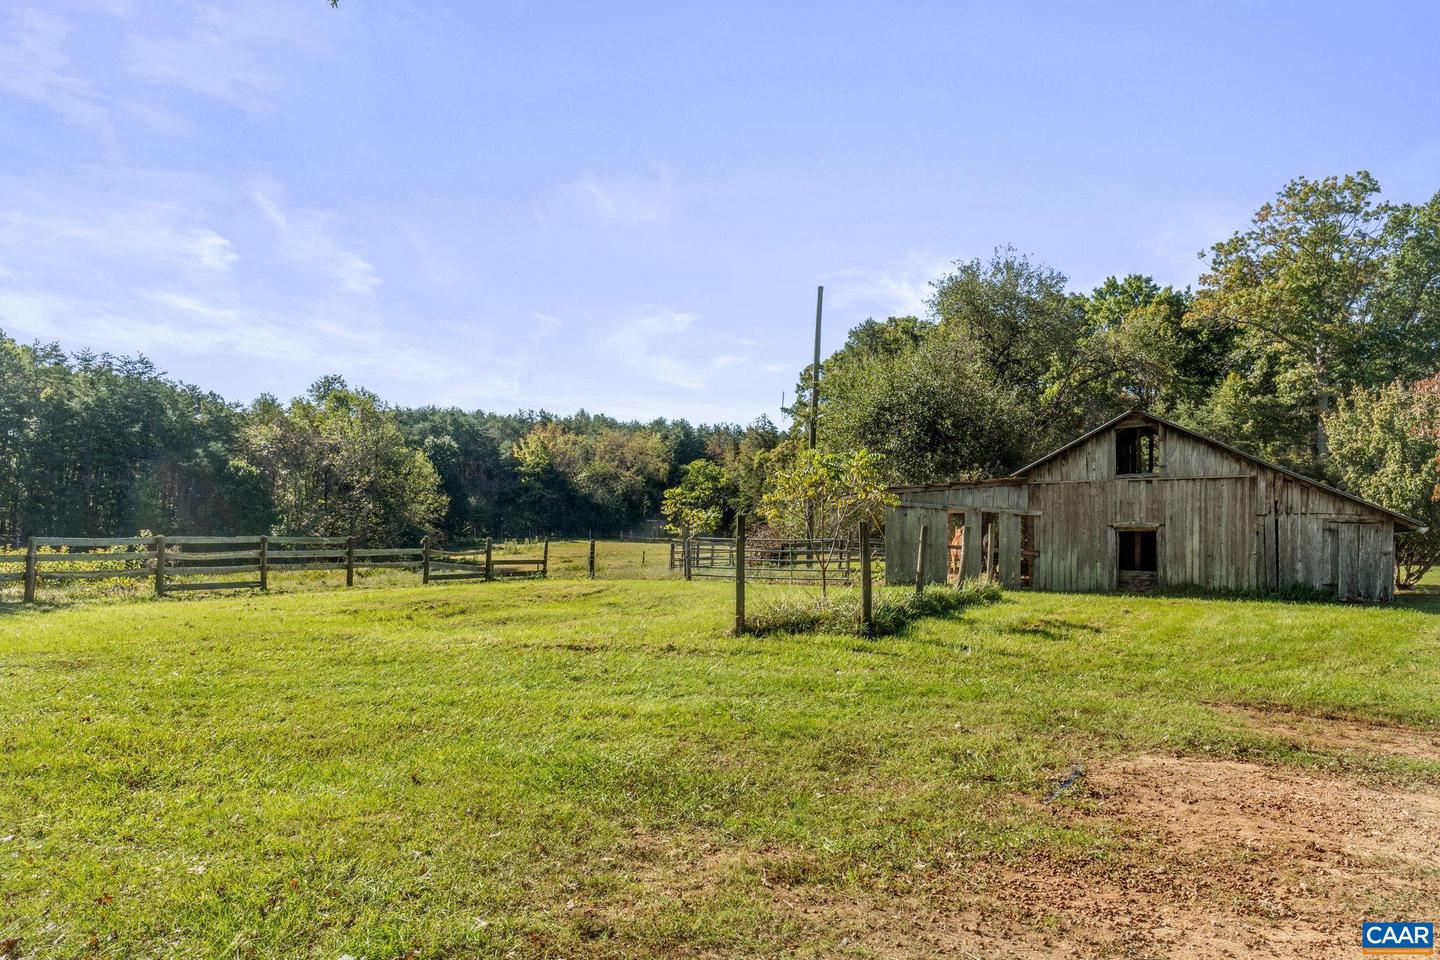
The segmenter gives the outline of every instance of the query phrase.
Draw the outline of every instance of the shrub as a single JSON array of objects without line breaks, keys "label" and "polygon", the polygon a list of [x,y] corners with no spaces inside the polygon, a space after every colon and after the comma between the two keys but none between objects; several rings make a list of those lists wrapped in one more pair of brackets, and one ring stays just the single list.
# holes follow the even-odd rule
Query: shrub
[{"label": "shrub", "polygon": [[[747,628],[752,633],[815,633],[862,634],[860,589],[851,588],[824,595],[807,591],[785,591],[762,601],[747,619]],[[931,586],[918,596],[910,587],[877,588],[872,597],[873,637],[896,634],[921,617],[951,614],[972,605],[996,602],[1003,593],[998,583],[985,578],[967,580],[956,586]]]}]

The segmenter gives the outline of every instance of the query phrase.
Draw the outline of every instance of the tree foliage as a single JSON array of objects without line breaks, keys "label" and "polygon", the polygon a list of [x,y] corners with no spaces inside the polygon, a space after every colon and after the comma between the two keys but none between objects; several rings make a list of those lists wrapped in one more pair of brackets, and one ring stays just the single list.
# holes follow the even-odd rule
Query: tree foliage
[{"label": "tree foliage", "polygon": [[[1235,337],[1229,367],[1240,378],[1219,401],[1246,403],[1252,398],[1273,398],[1283,409],[1289,448],[1275,452],[1297,468],[1322,469],[1327,447],[1325,416],[1337,398],[1360,386],[1374,387],[1394,379],[1415,380],[1430,372],[1440,340],[1440,194],[1423,206],[1379,202],[1379,184],[1365,171],[1342,177],[1293,180],[1257,211],[1248,227],[1214,246],[1191,316],[1193,326],[1215,333],[1228,330]],[[1246,444],[1252,437],[1232,434],[1226,438]],[[1228,414],[1210,413],[1209,419],[1224,423]]]},{"label": "tree foliage", "polygon": [[265,513],[265,495],[252,479],[229,462],[243,414],[217,396],[164,378],[148,360],[81,353],[71,357],[53,345],[20,345],[0,332],[0,539],[15,541],[32,534],[90,536],[140,529],[198,529],[221,533],[236,531]]},{"label": "tree foliage", "polygon": [[555,420],[538,424],[512,446],[511,454],[518,466],[521,497],[532,511],[543,514],[566,508],[581,509],[600,527],[610,530],[627,517],[651,515],[658,509],[662,486],[672,473],[670,448],[663,436],[655,430],[627,430],[604,423],[585,431],[575,430]]},{"label": "tree foliage", "polygon": [[[929,319],[904,317],[856,326],[843,348],[825,361],[820,421],[822,446],[839,451],[864,447],[882,454],[893,482],[919,482],[967,479],[1011,471],[1085,427],[1134,405],[1169,411],[1202,398],[1222,360],[1224,346],[1185,327],[1188,293],[1160,287],[1147,277],[1110,278],[1090,296],[1067,293],[1065,276],[1003,247],[987,261],[964,261],[935,283]],[[810,401],[802,388],[799,407]]]},{"label": "tree foliage", "polygon": [[1410,386],[1398,381],[1377,389],[1357,388],[1350,395],[1340,398],[1335,410],[1326,415],[1325,425],[1331,446],[1330,469],[1337,484],[1381,505],[1414,518],[1429,528],[1424,532],[1397,535],[1397,587],[1413,587],[1440,559],[1440,375]]},{"label": "tree foliage", "polygon": [[[896,499],[887,489],[883,467],[878,457],[863,448],[846,454],[800,449],[772,474],[761,504],[761,514],[771,529],[788,539],[813,539],[823,541],[848,541],[853,539],[860,522],[864,521],[878,529],[883,523],[885,507],[894,505]],[[816,553],[824,591],[830,553],[822,548]]]},{"label": "tree foliage", "polygon": [[273,503],[275,532],[288,535],[352,536],[364,542],[411,542],[435,532],[447,506],[437,471],[424,452],[409,445],[392,416],[372,393],[348,388],[341,378],[324,378],[313,386],[309,395],[283,406],[268,396],[256,401],[240,437],[239,463],[263,478]]},{"label": "tree foliage", "polygon": [[666,530],[674,535],[719,533],[728,525],[735,512],[736,493],[734,483],[723,466],[710,460],[698,459],[685,466],[680,483],[664,492],[662,512],[666,520]]}]

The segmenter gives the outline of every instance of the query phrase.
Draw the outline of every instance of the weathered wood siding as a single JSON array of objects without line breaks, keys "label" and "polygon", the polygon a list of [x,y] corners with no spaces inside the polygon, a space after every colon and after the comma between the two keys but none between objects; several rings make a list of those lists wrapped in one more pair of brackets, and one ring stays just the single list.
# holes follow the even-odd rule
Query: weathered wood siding
[{"label": "weathered wood siding", "polygon": [[889,510],[886,527],[886,578],[889,583],[913,583],[921,525],[929,525],[925,571],[927,582],[942,583],[947,579],[949,515],[957,510],[965,514],[967,542],[965,576],[980,574],[982,556],[979,547],[982,535],[981,513],[996,512],[1000,530],[1002,574],[1018,580],[1019,562],[1019,514],[1028,509],[1028,485],[1018,479],[1012,483],[960,484],[948,487],[920,490],[910,489],[899,493],[900,506]]},{"label": "weathered wood siding", "polygon": [[1266,470],[1260,487],[1264,492],[1260,535],[1266,568],[1262,575],[1266,588],[1277,589],[1300,587],[1330,592],[1342,599],[1390,600],[1394,594],[1394,522],[1363,505],[1273,471]]},{"label": "weathered wood siding", "polygon": [[930,524],[926,578],[936,583],[945,579],[949,511],[966,512],[966,575],[980,573],[981,513],[995,512],[1000,540],[1000,571],[1007,586],[1019,585],[1021,515],[1033,515],[1036,555],[1031,583],[1037,589],[1069,591],[1107,591],[1117,589],[1118,530],[1155,530],[1160,583],[1165,586],[1191,586],[1211,590],[1262,591],[1300,587],[1328,592],[1344,599],[1390,600],[1394,584],[1394,524],[1390,517],[1370,507],[1255,462],[1198,437],[1158,424],[1157,472],[1141,476],[1116,474],[1116,429],[1151,422],[1139,417],[1092,436],[1013,481],[904,491],[887,527],[887,572],[893,583],[913,580],[919,525]]}]

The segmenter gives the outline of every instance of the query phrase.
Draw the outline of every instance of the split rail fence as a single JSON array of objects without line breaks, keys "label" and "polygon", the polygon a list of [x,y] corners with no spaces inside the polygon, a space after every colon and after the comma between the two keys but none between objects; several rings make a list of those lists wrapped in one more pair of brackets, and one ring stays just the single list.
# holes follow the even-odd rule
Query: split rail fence
[{"label": "split rail fence", "polygon": [[[544,541],[540,557],[494,557],[493,544],[487,540],[482,551],[445,551],[423,542],[419,547],[357,548],[353,538],[261,536],[156,536],[149,537],[89,538],[30,537],[23,554],[0,554],[0,584],[22,581],[24,602],[33,602],[39,582],[91,579],[152,579],[157,596],[184,591],[268,589],[271,573],[310,571],[345,571],[345,586],[353,586],[356,569],[399,569],[419,571],[422,582],[470,579],[493,580],[519,576],[548,577],[549,541]],[[252,575],[250,579],[211,579],[242,574]]]}]

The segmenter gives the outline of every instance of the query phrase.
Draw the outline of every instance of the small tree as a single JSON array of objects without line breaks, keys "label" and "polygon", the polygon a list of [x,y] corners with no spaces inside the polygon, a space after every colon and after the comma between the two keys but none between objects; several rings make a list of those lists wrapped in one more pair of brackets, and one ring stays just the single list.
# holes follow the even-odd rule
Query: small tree
[{"label": "small tree", "polygon": [[[885,488],[881,459],[863,448],[849,454],[827,453],[808,449],[799,451],[773,473],[762,501],[762,514],[769,525],[789,539],[807,538],[813,522],[814,535],[821,540],[837,540],[850,536],[862,520],[878,526],[882,522],[884,509],[897,501]],[[822,595],[826,594],[831,556],[827,549],[818,552],[821,577]]]},{"label": "small tree", "polygon": [[720,465],[699,458],[686,466],[680,484],[666,490],[663,497],[662,512],[667,521],[666,530],[674,534],[683,534],[687,531],[714,534],[723,528],[732,513],[734,486],[724,469]]},{"label": "small tree", "polygon": [[1397,587],[1412,588],[1440,559],[1440,375],[1408,387],[1399,382],[1374,391],[1360,388],[1340,400],[1336,410],[1326,417],[1325,425],[1330,441],[1332,475],[1340,485],[1378,504],[1417,519],[1428,528],[1424,533],[1405,533],[1396,537]]}]

